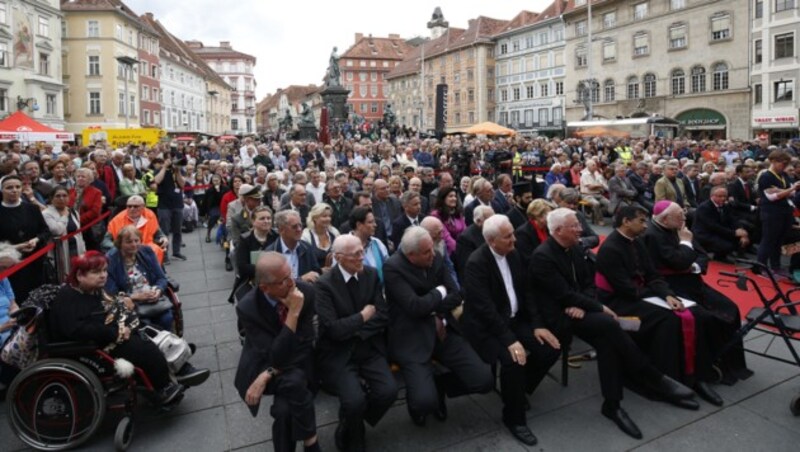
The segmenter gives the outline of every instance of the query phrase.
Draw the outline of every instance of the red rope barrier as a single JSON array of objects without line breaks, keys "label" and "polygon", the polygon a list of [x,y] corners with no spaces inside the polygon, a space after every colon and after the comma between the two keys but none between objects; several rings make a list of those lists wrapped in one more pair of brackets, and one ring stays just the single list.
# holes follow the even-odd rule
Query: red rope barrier
[{"label": "red rope barrier", "polygon": [[62,242],[68,240],[77,235],[84,232],[109,216],[111,212],[107,212],[88,224],[73,232],[64,236],[56,238],[52,241],[43,247],[13,266],[0,273],[0,280],[5,279],[43,256],[50,251],[54,249],[57,242]]}]

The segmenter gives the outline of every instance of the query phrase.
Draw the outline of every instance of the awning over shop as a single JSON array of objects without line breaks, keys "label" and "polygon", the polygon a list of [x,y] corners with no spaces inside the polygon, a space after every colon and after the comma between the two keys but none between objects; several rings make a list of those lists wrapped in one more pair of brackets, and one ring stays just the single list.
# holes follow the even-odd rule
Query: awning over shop
[{"label": "awning over shop", "polygon": [[0,122],[0,141],[6,141],[17,140],[26,142],[45,141],[74,141],[74,134],[69,132],[53,129],[34,120],[21,111],[17,111]]},{"label": "awning over shop", "polygon": [[722,130],[726,128],[726,121],[724,116],[720,113],[710,109],[700,108],[685,111],[674,118],[687,130]]}]

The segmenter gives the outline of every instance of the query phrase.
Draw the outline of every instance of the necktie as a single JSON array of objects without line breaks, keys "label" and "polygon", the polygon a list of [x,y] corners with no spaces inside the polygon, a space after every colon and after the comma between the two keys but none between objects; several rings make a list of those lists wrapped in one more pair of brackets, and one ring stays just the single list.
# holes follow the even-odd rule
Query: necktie
[{"label": "necktie", "polygon": [[751,192],[750,187],[748,183],[743,183],[745,195],[747,200],[750,201],[751,197]]},{"label": "necktie", "polygon": [[436,333],[439,340],[443,342],[447,336],[446,327],[443,322],[443,318],[438,315],[434,316],[435,321]]},{"label": "necktie", "polygon": [[351,303],[353,307],[354,312],[358,310],[359,305],[358,294],[358,282],[355,276],[351,276],[349,280],[348,280],[346,284],[350,297]]},{"label": "necktie", "polygon": [[285,324],[286,319],[288,314],[288,307],[284,304],[280,302],[276,305],[276,311],[279,317],[281,324]]},{"label": "necktie", "polygon": [[411,223],[412,223],[413,226],[418,226],[418,222],[416,218],[414,219],[413,219]]}]

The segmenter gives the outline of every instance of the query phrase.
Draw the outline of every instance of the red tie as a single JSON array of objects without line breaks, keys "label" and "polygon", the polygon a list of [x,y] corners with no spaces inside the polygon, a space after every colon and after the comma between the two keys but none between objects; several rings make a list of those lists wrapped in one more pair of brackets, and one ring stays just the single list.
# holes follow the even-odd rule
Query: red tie
[{"label": "red tie", "polygon": [[750,201],[751,193],[749,184],[745,183],[744,184],[744,189],[747,200]]},{"label": "red tie", "polygon": [[439,340],[443,342],[447,336],[446,327],[443,321],[443,318],[437,315],[434,316],[435,319],[436,333]]},{"label": "red tie", "polygon": [[281,324],[285,324],[286,319],[288,314],[288,307],[284,304],[280,302],[276,305],[276,310],[278,314]]}]

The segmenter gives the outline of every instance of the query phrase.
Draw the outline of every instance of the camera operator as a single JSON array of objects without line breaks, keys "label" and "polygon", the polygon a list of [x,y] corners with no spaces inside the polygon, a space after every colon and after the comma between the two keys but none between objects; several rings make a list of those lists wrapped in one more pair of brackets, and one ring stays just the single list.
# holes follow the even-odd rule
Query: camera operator
[{"label": "camera operator", "polygon": [[[188,259],[181,252],[182,235],[181,231],[183,218],[183,189],[185,182],[182,168],[187,162],[186,158],[173,148],[169,158],[165,159],[164,164],[155,176],[154,181],[157,185],[158,202],[157,211],[159,224],[166,237],[172,232],[172,256],[178,259],[184,260]],[[165,255],[164,263],[168,264],[168,259]]]}]

